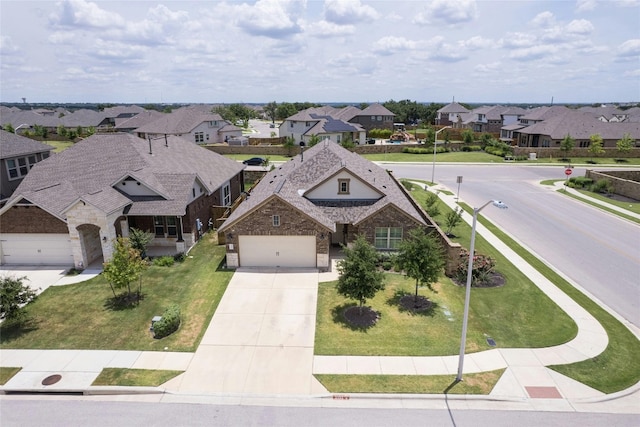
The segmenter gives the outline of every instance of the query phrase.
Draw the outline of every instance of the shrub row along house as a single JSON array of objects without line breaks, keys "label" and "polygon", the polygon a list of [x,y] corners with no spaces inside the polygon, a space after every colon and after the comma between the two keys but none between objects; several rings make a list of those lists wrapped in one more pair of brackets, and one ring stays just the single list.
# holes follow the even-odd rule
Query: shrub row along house
[{"label": "shrub row along house", "polygon": [[[232,213],[218,230],[226,242],[227,266],[315,267],[325,268],[329,266],[331,246],[349,245],[358,235],[362,235],[379,250],[394,250],[410,230],[419,227],[429,227],[433,232],[440,233],[433,221],[418,206],[391,174],[378,166],[330,141],[323,141],[303,152],[290,161],[268,172],[252,190],[248,198]],[[446,237],[440,235],[449,251],[449,258],[454,259],[458,248],[446,245]]]},{"label": "shrub row along house", "polygon": [[180,253],[192,245],[209,226],[212,206],[228,206],[243,192],[243,165],[221,156],[182,138],[170,135],[159,139],[142,139],[130,134],[112,133],[94,135],[51,157],[36,164],[30,171],[0,211],[0,232],[2,236],[0,257],[3,264],[50,264],[71,265],[81,268],[110,258],[113,241],[117,236],[128,236],[131,227],[152,231],[155,237],[152,244],[170,253]]}]

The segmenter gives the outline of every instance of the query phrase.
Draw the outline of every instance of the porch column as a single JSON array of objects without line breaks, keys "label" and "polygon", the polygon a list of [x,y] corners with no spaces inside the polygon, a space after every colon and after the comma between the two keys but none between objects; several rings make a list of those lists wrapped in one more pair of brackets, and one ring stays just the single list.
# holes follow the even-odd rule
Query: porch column
[{"label": "porch column", "polygon": [[182,227],[183,229],[182,216],[178,217],[179,221],[177,232],[176,249],[177,253],[185,253],[185,243],[183,237],[183,232]]}]

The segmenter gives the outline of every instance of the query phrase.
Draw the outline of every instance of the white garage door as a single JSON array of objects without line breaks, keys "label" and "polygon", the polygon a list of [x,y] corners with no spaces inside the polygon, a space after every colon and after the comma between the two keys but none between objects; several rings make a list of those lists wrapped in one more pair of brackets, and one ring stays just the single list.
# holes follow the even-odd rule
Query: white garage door
[{"label": "white garage door", "polygon": [[239,236],[239,260],[240,266],[249,267],[267,266],[276,267],[316,267],[316,251],[315,236]]},{"label": "white garage door", "polygon": [[0,236],[2,260],[4,264],[45,265],[73,265],[73,259],[70,241],[68,234],[35,234],[7,233]]}]

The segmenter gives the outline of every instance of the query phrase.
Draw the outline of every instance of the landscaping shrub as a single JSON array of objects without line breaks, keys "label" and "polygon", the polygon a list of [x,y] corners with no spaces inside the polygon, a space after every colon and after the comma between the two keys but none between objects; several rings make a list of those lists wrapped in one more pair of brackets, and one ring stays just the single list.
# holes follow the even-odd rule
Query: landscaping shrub
[{"label": "landscaping shrub", "polygon": [[392,134],[392,130],[388,129],[373,129],[369,131],[368,131],[367,135],[369,138],[388,139]]},{"label": "landscaping shrub", "polygon": [[154,258],[153,261],[153,265],[156,266],[160,266],[169,267],[173,265],[175,261],[174,257],[170,256],[161,256],[163,257]]},{"label": "landscaping shrub", "polygon": [[483,149],[479,146],[475,145],[466,145],[462,147],[462,151],[465,152],[480,151]]},{"label": "landscaping shrub", "polygon": [[594,184],[593,179],[582,176],[583,177],[574,177],[570,178],[567,185],[572,188],[589,188]]},{"label": "landscaping shrub", "polygon": [[597,181],[590,187],[590,191],[597,192],[595,193],[600,193],[611,194],[613,191],[613,186],[609,180],[605,179],[601,179]]},{"label": "landscaping shrub", "polygon": [[186,258],[186,254],[181,252],[182,253],[175,254],[173,258],[174,258],[175,262],[183,262]]},{"label": "landscaping shrub", "polygon": [[[495,266],[495,260],[488,256],[475,253],[473,260],[472,281],[472,286],[476,286],[485,284],[489,282]],[[469,251],[463,248],[460,252],[459,264],[454,276],[458,282],[462,284],[466,283],[468,269]]]},{"label": "landscaping shrub", "polygon": [[[430,148],[422,148],[404,147],[402,151],[403,153],[414,154],[432,154],[434,149]],[[451,149],[447,148],[440,146],[436,148],[436,153],[443,153],[451,151],[449,150]]]},{"label": "landscaping shrub", "polygon": [[173,304],[163,312],[161,319],[153,324],[154,338],[159,339],[167,336],[173,333],[179,328],[181,320],[180,310],[178,304]]}]

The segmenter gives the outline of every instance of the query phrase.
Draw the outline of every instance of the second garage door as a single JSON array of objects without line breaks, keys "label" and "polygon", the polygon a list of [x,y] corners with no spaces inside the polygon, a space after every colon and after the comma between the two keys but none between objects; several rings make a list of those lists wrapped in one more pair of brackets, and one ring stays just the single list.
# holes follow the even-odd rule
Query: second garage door
[{"label": "second garage door", "polygon": [[315,236],[239,236],[239,260],[240,266],[247,267],[316,267],[316,240]]}]

